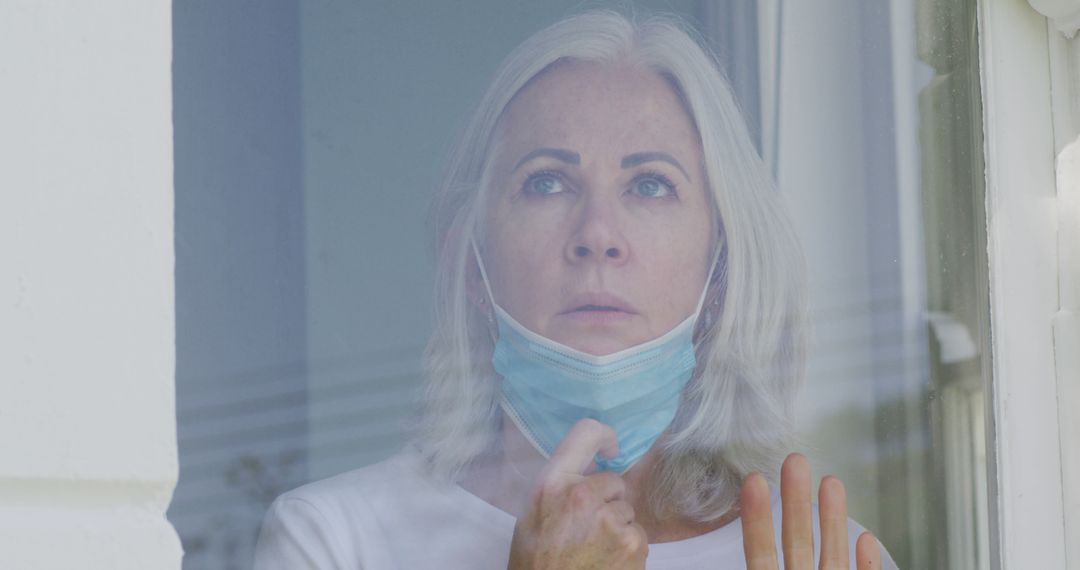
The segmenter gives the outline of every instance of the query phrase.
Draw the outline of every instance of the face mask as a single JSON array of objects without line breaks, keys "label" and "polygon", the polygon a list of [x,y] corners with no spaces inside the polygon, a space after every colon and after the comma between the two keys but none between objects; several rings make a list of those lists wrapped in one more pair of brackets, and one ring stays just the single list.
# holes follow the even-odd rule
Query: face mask
[{"label": "face mask", "polygon": [[494,368],[502,377],[500,407],[525,437],[547,459],[576,422],[588,416],[610,426],[616,431],[619,447],[618,456],[608,459],[596,457],[598,469],[624,473],[645,454],[674,417],[679,405],[682,391],[696,366],[693,333],[716,261],[716,256],[694,313],[659,338],[604,356],[595,356],[568,347],[525,328],[495,302],[479,252],[474,241],[472,245],[496,316],[498,335],[492,359]]}]

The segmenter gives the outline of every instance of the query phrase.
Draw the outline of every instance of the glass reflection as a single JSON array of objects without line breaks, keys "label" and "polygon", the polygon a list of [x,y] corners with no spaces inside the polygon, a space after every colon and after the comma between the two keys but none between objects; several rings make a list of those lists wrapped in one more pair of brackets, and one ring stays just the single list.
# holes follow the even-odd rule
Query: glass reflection
[{"label": "glass reflection", "polygon": [[[476,2],[468,12],[453,6],[367,3],[350,7],[286,2],[269,9],[182,4],[174,5],[177,225],[178,401],[182,477],[169,515],[184,539],[187,567],[248,567],[260,519],[273,498],[289,488],[384,459],[399,450],[415,426],[423,347],[432,325],[430,234],[425,215],[444,149],[503,55],[532,32],[572,11],[572,2],[524,6]],[[800,440],[818,474],[835,473],[847,484],[852,516],[876,532],[902,568],[988,567],[983,408],[987,369],[981,183],[981,133],[973,2],[925,1],[880,3],[702,2],[636,3],[643,9],[674,10],[698,28],[725,64],[752,134],[791,210],[810,265],[809,306],[813,334],[798,417]]]}]

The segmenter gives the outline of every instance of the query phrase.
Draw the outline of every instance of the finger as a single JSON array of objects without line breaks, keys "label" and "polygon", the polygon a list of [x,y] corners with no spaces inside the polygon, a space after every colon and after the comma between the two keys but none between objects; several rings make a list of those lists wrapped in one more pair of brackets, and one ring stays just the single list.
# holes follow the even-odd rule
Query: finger
[{"label": "finger", "polygon": [[740,516],[743,535],[744,549],[747,570],[776,570],[778,566],[775,545],[775,536],[771,513],[771,504],[768,485],[764,477],[758,473],[752,473],[744,480],[740,496],[741,511]]},{"label": "finger", "polygon": [[543,471],[542,478],[567,474],[580,475],[593,463],[598,452],[607,457],[614,457],[618,452],[618,442],[614,429],[593,419],[585,418],[575,424],[553,453]]},{"label": "finger", "polygon": [[594,495],[606,502],[622,499],[625,495],[626,485],[621,476],[611,472],[600,472],[589,476],[585,479],[585,483],[590,487]]},{"label": "finger", "polygon": [[872,533],[868,532],[863,532],[859,537],[856,544],[856,568],[859,570],[880,570],[881,564],[880,546]]},{"label": "finger", "polygon": [[781,472],[782,526],[782,542],[785,568],[789,570],[812,570],[814,565],[810,466],[807,460],[802,454],[792,454],[784,461]]},{"label": "finger", "polygon": [[603,508],[608,518],[619,526],[629,524],[634,522],[635,513],[633,508],[628,502],[619,500],[606,503]]},{"label": "finger", "polygon": [[819,493],[819,513],[821,533],[821,546],[820,569],[825,570],[848,570],[849,564],[847,528],[846,492],[842,483],[837,477],[827,476],[820,482]]},{"label": "finger", "polygon": [[643,563],[647,557],[648,549],[648,537],[643,527],[635,523],[631,523],[621,528],[619,534],[622,548],[627,552],[632,554],[631,558],[639,561]]}]

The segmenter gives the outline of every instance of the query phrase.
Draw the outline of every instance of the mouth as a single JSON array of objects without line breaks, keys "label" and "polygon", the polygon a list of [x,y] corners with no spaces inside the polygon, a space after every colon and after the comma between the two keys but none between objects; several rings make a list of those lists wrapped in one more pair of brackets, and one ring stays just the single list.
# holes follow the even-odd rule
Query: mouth
[{"label": "mouth", "polygon": [[564,312],[561,316],[571,322],[576,323],[581,326],[592,327],[600,326],[604,327],[617,325],[633,318],[633,314],[618,307],[607,305],[600,305],[589,304],[579,306],[570,311]]},{"label": "mouth", "polygon": [[629,303],[617,295],[604,291],[596,291],[579,294],[569,299],[562,315],[576,321],[587,323],[612,323],[622,321],[631,317],[637,313]]},{"label": "mouth", "polygon": [[583,305],[574,309],[569,312],[586,312],[590,311],[613,312],[626,312],[619,308],[612,306],[587,304],[589,305]]}]

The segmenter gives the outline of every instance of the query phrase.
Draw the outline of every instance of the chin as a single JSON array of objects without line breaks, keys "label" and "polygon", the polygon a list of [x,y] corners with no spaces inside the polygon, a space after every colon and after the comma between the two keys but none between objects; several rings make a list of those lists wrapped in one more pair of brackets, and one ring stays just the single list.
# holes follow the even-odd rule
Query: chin
[{"label": "chin", "polygon": [[637,343],[629,342],[624,339],[592,335],[585,337],[578,334],[563,340],[555,339],[560,343],[582,352],[596,356],[604,356],[618,352],[632,346]]},{"label": "chin", "polygon": [[637,315],[628,315],[624,313],[614,315],[598,312],[591,314],[574,314],[548,323],[550,334],[543,335],[559,343],[579,351],[595,356],[606,356],[636,345],[647,340],[647,334],[640,330],[642,323],[636,319]]}]

